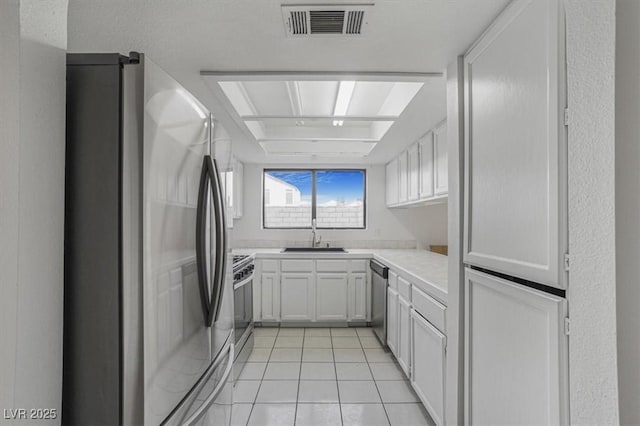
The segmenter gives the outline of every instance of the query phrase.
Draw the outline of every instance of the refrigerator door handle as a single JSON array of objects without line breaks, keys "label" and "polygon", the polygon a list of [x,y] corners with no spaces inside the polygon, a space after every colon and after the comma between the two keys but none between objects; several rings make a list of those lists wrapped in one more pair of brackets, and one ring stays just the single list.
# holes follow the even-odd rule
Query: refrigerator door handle
[{"label": "refrigerator door handle", "polygon": [[[226,352],[228,357],[227,365],[225,369],[222,377],[212,392],[196,411],[190,417],[185,420],[183,424],[188,425],[192,425],[201,419],[201,418],[211,406],[221,393],[228,381],[232,369],[234,358],[234,345],[230,344]],[[224,359],[224,353],[220,355],[220,360]],[[214,364],[214,369],[218,366]]]},{"label": "refrigerator door handle", "polygon": [[208,283],[207,264],[206,226],[208,189],[211,185],[210,171],[211,165],[211,161],[209,156],[204,156],[199,186],[196,215],[196,251],[197,271],[198,281],[205,325],[210,326],[209,322],[211,302]]},{"label": "refrigerator door handle", "polygon": [[214,193],[213,197],[215,212],[216,240],[216,252],[213,294],[211,302],[212,307],[209,311],[208,324],[209,326],[218,320],[221,305],[223,297],[225,276],[226,275],[227,261],[226,219],[223,193],[216,160],[211,160],[211,156],[207,156],[211,165],[211,175],[213,182]]}]

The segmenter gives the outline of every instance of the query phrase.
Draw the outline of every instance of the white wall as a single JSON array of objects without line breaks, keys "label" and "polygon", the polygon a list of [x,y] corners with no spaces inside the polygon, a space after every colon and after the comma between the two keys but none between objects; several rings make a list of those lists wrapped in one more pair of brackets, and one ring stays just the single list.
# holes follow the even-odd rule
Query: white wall
[{"label": "white wall", "polygon": [[569,248],[571,259],[568,294],[571,323],[570,346],[570,412],[572,424],[586,424],[609,425],[618,424],[618,392],[616,350],[616,313],[614,161],[615,115],[614,107],[615,33],[615,0],[566,0],[568,85],[568,106],[570,113],[568,148]]},{"label": "white wall", "polygon": [[[385,242],[400,244],[404,247],[416,247],[416,241],[426,244],[446,244],[447,232],[447,213],[446,204],[403,210],[390,210],[385,207],[385,169],[383,165],[367,166],[367,230],[319,230],[318,234],[326,241],[342,242],[347,241]],[[262,185],[262,170],[273,166],[246,163],[244,169],[244,217],[234,221],[234,240],[240,244],[249,241],[258,242],[272,240],[279,242],[285,241],[310,242],[312,233],[308,230],[284,230],[262,229],[261,215]],[[320,168],[327,165],[312,164],[307,167]],[[364,168],[362,165],[352,164],[344,167]],[[306,167],[298,164],[294,167]]]},{"label": "white wall", "polygon": [[[60,414],[61,400],[63,287],[65,91],[67,24],[67,0],[3,0],[0,12],[0,164],[0,308],[0,342],[0,407],[5,408],[56,408]],[[60,424],[59,414],[57,419],[40,423]]]},{"label": "white wall", "polygon": [[636,0],[617,0],[616,21],[616,172],[616,268],[617,282],[616,289],[618,340],[618,371],[620,410],[620,423],[624,425],[640,425],[640,270],[638,264],[640,257],[640,2]]}]

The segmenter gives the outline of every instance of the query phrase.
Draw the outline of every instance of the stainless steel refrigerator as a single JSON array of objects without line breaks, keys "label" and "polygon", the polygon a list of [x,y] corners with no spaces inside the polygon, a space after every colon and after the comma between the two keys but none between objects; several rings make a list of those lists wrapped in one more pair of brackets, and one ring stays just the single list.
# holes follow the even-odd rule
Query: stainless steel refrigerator
[{"label": "stainless steel refrigerator", "polygon": [[233,359],[233,294],[230,261],[230,236],[225,221],[225,198],[218,171],[227,170],[230,158],[229,142],[215,142],[215,124],[206,108],[176,81],[141,54],[131,53],[128,57],[117,54],[69,54],[67,58],[67,130],[66,165],[64,351],[62,424],[229,424],[232,404],[230,376]]}]

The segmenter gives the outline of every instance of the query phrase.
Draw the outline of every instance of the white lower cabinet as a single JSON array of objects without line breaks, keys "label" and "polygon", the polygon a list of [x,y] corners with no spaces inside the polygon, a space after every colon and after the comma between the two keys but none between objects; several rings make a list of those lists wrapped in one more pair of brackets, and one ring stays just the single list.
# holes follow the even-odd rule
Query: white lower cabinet
[{"label": "white lower cabinet", "polygon": [[564,332],[564,322],[566,315],[566,300],[559,297],[477,271],[465,269],[465,419],[468,424],[526,424],[553,425],[568,424],[567,358],[568,338]]},{"label": "white lower cabinet", "polygon": [[[411,309],[411,326],[412,330],[411,353],[414,361],[411,365],[411,383],[418,396],[437,425],[444,425],[444,410],[446,337],[416,311]],[[479,422],[476,424],[497,424]]]},{"label": "white lower cabinet", "polygon": [[304,259],[296,258],[283,260],[266,258],[256,260],[256,277],[254,281],[254,319],[258,322],[303,322],[307,321],[332,322],[366,322],[370,313],[368,307],[370,300],[370,283],[366,259],[347,260],[343,259]]},{"label": "white lower cabinet", "polygon": [[280,320],[280,292],[279,283],[280,285],[279,275],[275,272],[264,272],[260,274],[260,289],[261,311],[260,320],[265,322],[278,321]]},{"label": "white lower cabinet", "polygon": [[390,287],[387,287],[387,345],[393,354],[398,357],[397,345],[398,341],[398,292]]},{"label": "white lower cabinet", "polygon": [[411,378],[411,373],[410,369],[411,361],[411,304],[399,295],[398,300],[398,318],[397,322],[398,330],[397,359],[400,366],[408,377]]},{"label": "white lower cabinet", "polygon": [[314,304],[315,294],[313,286],[314,277],[314,273],[281,273],[281,280],[280,290],[281,314],[280,316],[282,321],[309,321],[314,319]]},{"label": "white lower cabinet", "polygon": [[348,285],[347,275],[343,273],[318,273],[316,276],[316,319],[320,321],[325,320],[347,320]]},{"label": "white lower cabinet", "polygon": [[367,273],[351,273],[348,282],[348,296],[346,300],[348,300],[348,320],[351,321],[357,320],[366,321],[367,317]]}]

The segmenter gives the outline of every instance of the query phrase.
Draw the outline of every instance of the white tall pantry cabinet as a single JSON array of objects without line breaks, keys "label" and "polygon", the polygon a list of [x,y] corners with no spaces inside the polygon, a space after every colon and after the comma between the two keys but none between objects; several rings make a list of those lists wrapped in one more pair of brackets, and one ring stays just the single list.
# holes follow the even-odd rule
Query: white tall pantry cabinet
[{"label": "white tall pantry cabinet", "polygon": [[563,119],[566,102],[564,93],[563,26],[559,9],[562,2],[557,0],[516,0],[504,11],[489,30],[465,56],[465,178],[466,184],[464,262],[553,287],[564,288],[566,275],[563,266],[563,257],[567,250],[566,211],[566,130]]},{"label": "white tall pantry cabinet", "polygon": [[566,299],[512,283],[468,268],[465,273],[465,318],[466,322],[465,361],[466,424],[472,425],[509,424],[526,424],[553,425],[566,424],[566,407],[563,396],[567,391],[567,337],[564,332],[564,318],[566,314]]},{"label": "white tall pantry cabinet", "polygon": [[564,292],[568,276],[563,263],[567,250],[566,205],[566,147],[564,71],[564,25],[561,0],[513,0],[464,57],[465,102],[465,183],[463,260],[466,265],[464,293],[465,341],[465,424],[536,424],[553,425],[568,424],[568,337],[565,333],[567,306]]}]

